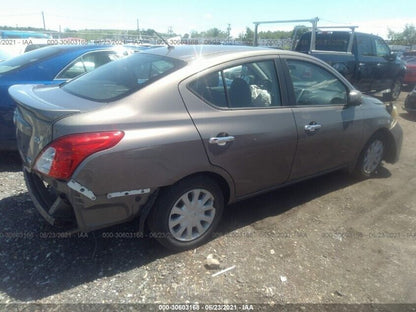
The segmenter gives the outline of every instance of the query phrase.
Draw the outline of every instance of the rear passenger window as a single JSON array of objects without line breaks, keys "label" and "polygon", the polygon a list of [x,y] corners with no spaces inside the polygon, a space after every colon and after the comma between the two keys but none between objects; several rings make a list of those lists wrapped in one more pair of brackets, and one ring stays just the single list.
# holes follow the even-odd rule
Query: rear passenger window
[{"label": "rear passenger window", "polygon": [[247,63],[213,72],[198,78],[189,84],[189,89],[198,96],[207,102],[215,106],[222,108],[242,108],[273,107],[281,105],[280,91],[274,63],[271,59],[270,61],[266,61]]},{"label": "rear passenger window", "polygon": [[347,104],[347,90],[344,84],[335,76],[331,73],[317,65],[307,62],[288,59],[287,63],[295,94],[296,100],[296,105],[343,105]]}]

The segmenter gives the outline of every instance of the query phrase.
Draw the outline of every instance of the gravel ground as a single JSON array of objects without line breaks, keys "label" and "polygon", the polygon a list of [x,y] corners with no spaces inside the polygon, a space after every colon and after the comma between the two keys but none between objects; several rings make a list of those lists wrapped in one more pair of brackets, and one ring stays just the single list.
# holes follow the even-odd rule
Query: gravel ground
[{"label": "gravel ground", "polygon": [[[137,221],[94,232],[70,237],[45,223],[36,211],[26,190],[17,153],[0,153],[0,309],[22,311],[21,303],[44,304],[119,304],[123,303],[138,304],[208,303],[215,304],[239,304],[238,309],[243,309],[242,304],[370,304],[416,304],[416,161],[416,119],[401,111],[399,119],[405,134],[401,160],[396,164],[382,167],[377,177],[370,180],[358,181],[342,171],[333,173],[247,200],[228,207],[214,239],[203,246],[191,251],[174,254],[162,248],[152,239],[134,238],[139,225]],[[208,269],[205,262],[209,254],[220,263],[213,269]],[[388,307],[395,311],[413,310],[416,305]],[[395,104],[400,107],[406,94]],[[62,306],[48,306],[52,309],[62,310]],[[114,307],[102,305],[100,311]],[[362,306],[347,306],[356,311]],[[321,306],[313,306],[319,311],[326,310]],[[213,310],[219,307],[210,306],[204,309]],[[123,309],[130,306],[118,306],[117,311]],[[165,307],[155,305],[156,311]]]}]

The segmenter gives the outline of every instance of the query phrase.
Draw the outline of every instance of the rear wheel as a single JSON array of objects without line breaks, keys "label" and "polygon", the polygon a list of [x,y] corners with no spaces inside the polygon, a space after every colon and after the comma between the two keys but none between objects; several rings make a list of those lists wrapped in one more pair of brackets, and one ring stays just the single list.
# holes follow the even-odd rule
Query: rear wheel
[{"label": "rear wheel", "polygon": [[375,135],[368,141],[360,155],[356,168],[356,173],[359,177],[364,178],[368,178],[374,176],[377,172],[377,171],[380,166],[384,156],[384,151],[385,149],[383,137],[379,135]]},{"label": "rear wheel", "polygon": [[171,250],[180,251],[194,248],[202,244],[208,240],[219,222],[223,211],[224,203],[223,194],[217,183],[210,178],[202,176],[197,176],[181,181],[161,192],[149,216],[148,224],[151,231],[150,236],[155,238],[163,245]]}]

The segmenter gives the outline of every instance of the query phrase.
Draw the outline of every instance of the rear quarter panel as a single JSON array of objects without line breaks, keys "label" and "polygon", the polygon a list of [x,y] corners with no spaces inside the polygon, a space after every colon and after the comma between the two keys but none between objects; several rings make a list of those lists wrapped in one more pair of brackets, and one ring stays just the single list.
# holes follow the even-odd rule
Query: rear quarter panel
[{"label": "rear quarter panel", "polygon": [[71,116],[63,119],[54,126],[54,138],[71,133],[116,130],[121,130],[125,132],[125,136],[120,143],[111,149],[94,154],[87,158],[76,170],[72,178],[90,189],[98,196],[112,192],[116,192],[147,188],[153,189],[173,184],[184,177],[195,173],[207,171],[213,172],[217,170],[211,167],[208,160],[199,135],[186,110],[178,91],[176,81],[165,78],[117,102],[106,105],[102,108],[92,112]]}]

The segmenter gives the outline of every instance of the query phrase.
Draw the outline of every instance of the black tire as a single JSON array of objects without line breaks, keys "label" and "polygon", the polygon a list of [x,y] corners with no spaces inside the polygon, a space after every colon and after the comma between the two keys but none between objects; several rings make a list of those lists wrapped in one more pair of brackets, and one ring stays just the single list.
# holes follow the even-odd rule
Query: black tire
[{"label": "black tire", "polygon": [[181,251],[195,248],[206,242],[211,236],[220,221],[224,207],[224,196],[218,184],[211,178],[204,176],[196,176],[181,181],[161,191],[157,200],[151,211],[147,221],[150,231],[149,235],[166,247],[175,251]]},{"label": "black tire", "polygon": [[396,78],[393,82],[391,86],[391,92],[384,94],[384,100],[389,101],[396,101],[399,97],[401,92],[402,86],[402,81],[400,78]]},{"label": "black tire", "polygon": [[404,88],[401,88],[405,91],[410,92],[415,88],[416,84],[408,84],[402,87]]},{"label": "black tire", "polygon": [[356,176],[363,179],[370,178],[376,175],[384,157],[385,146],[385,142],[382,135],[377,134],[372,136],[366,144],[361,152],[356,166],[355,171]]}]

